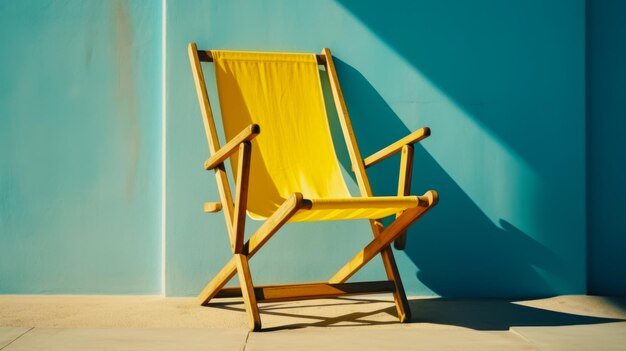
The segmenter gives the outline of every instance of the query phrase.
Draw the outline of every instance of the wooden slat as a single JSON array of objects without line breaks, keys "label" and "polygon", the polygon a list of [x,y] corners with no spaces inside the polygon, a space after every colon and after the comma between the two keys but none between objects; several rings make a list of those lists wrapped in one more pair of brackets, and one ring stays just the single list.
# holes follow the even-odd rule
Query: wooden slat
[{"label": "wooden slat", "polygon": [[[408,196],[410,193],[412,177],[414,148],[413,145],[404,145],[402,148],[401,155],[398,186],[398,196]],[[404,250],[406,243],[406,229],[400,233],[400,235],[394,242],[394,247],[399,250]],[[403,213],[401,212],[396,215],[397,218]]]},{"label": "wooden slat", "polygon": [[430,128],[426,127],[425,128],[421,128],[405,137],[395,142],[364,159],[364,166],[369,167],[393,155],[402,150],[403,146],[407,145],[411,145],[424,139],[430,135]]},{"label": "wooden slat", "polygon": [[[392,293],[395,289],[395,284],[391,281],[372,281],[368,282],[360,282],[336,284],[331,284],[323,282],[317,283],[295,284],[260,286],[254,288],[256,298],[258,302],[294,301],[307,299],[330,298],[342,296],[387,293]],[[242,290],[238,287],[230,287],[224,288],[214,297],[219,298],[242,297]]]},{"label": "wooden slat", "polygon": [[[211,51],[209,50],[200,50],[199,49],[198,54],[200,61],[205,62],[213,62],[213,56]],[[325,64],[325,56],[323,55],[318,54],[316,57],[318,64],[322,65]]]},{"label": "wooden slat", "polygon": [[[362,197],[370,197],[373,195],[369,181],[365,170],[365,166],[359,150],[339,81],[330,50],[324,47],[322,53],[325,57],[326,65],[326,69],[333,98],[336,105],[340,123],[357,182]],[[388,280],[394,281],[396,288],[393,295],[399,319],[402,322],[409,320],[410,310],[408,302],[395,261],[391,248],[386,248],[380,253]],[[375,238],[379,236],[381,232],[382,224],[379,220],[370,220],[370,225]],[[342,279],[330,282],[334,283],[343,283],[350,277],[347,275]]]},{"label": "wooden slat", "polygon": [[[286,200],[272,216],[267,219],[244,245],[243,252],[247,252],[248,259],[252,257],[300,208],[310,208],[311,204],[310,201],[303,199],[302,194],[296,193]],[[226,264],[208,284],[203,289],[197,298],[201,304],[205,304],[213,298],[218,291],[220,291],[236,273],[236,264],[234,256]]]},{"label": "wooden slat", "polygon": [[236,183],[236,188],[233,230],[234,237],[232,241],[232,247],[233,253],[242,254],[245,230],[245,217],[247,205],[250,167],[251,147],[251,143],[248,141],[244,141],[239,146],[238,169]]},{"label": "wooden slat", "polygon": [[255,137],[260,133],[260,129],[259,125],[255,124],[251,124],[245,128],[238,134],[221,148],[214,153],[213,153],[211,157],[204,162],[204,167],[207,171],[213,169],[224,162],[225,160],[238,150],[239,145],[244,142],[252,140]]},{"label": "wooden slat", "polygon": [[424,195],[429,198],[429,202],[427,206],[408,209],[398,218],[386,228],[365,247],[360,251],[329,280],[329,283],[339,283],[347,280],[376,255],[394,240],[408,227],[416,221],[437,203],[438,199],[438,194],[434,191],[429,191]]},{"label": "wooden slat", "polygon": [[350,295],[363,294],[386,293],[393,292],[395,288],[393,282],[387,281],[375,281],[373,282],[363,282],[336,284],[321,283],[317,284],[306,284],[271,287],[255,291],[259,299],[267,302],[272,301],[284,301],[317,298],[326,298]]},{"label": "wooden slat", "polygon": [[221,211],[222,207],[222,204],[218,202],[205,202],[203,207],[204,211],[205,212],[209,213],[213,213]]}]

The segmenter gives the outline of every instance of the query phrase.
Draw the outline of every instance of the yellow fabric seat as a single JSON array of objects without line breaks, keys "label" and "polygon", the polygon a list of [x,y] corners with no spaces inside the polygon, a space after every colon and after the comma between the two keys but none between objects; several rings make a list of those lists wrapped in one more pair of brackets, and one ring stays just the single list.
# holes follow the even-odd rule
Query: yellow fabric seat
[{"label": "yellow fabric seat", "polygon": [[420,198],[417,196],[407,196],[403,197],[355,197],[338,199],[334,198],[314,199],[309,199],[312,204],[311,209],[302,209],[295,214],[290,220],[292,222],[309,221],[313,219],[320,221],[325,220],[369,219],[379,219],[396,214],[410,208],[417,208],[420,204]]}]

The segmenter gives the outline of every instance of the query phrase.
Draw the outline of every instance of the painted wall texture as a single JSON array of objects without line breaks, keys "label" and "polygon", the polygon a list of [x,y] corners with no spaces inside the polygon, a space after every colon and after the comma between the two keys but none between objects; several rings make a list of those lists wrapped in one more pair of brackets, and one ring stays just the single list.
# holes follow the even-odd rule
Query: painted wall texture
[{"label": "painted wall texture", "polygon": [[595,294],[618,295],[626,295],[626,264],[624,264],[626,249],[626,223],[623,218],[626,207],[626,158],[624,154],[626,143],[623,133],[626,128],[626,51],[626,3],[618,0],[603,0],[601,1],[589,1],[587,7],[587,34],[588,46],[587,57],[588,145],[588,218],[589,292]]},{"label": "painted wall texture", "polygon": [[[619,220],[626,192],[620,175],[626,166],[620,154],[624,88],[624,7],[618,0],[569,0],[387,1],[382,8],[379,2],[342,0],[302,1],[181,1],[157,0],[73,1],[31,0],[0,3],[0,293],[70,293],[195,295],[231,256],[223,214],[203,214],[202,203],[219,199],[214,175],[201,167],[209,155],[186,50],[190,40],[207,49],[320,52],[324,46],[332,49],[360,149],[365,156],[418,128],[429,125],[434,135],[416,147],[413,191],[439,190],[440,204],[409,231],[407,250],[396,255],[407,291],[412,295],[515,297],[586,293],[626,294],[625,227]],[[289,224],[250,262],[255,284],[326,280],[372,237],[366,220]],[[368,171],[376,195],[395,194],[399,158],[388,159]],[[331,127],[346,176],[354,184],[336,116],[331,114]],[[385,271],[377,258],[352,280],[383,279]],[[214,109],[220,119],[211,64],[204,65]],[[247,233],[252,233],[260,222],[248,221]],[[161,200],[165,201],[165,218],[161,216]],[[162,219],[166,236],[162,242]]]},{"label": "painted wall texture", "polygon": [[[358,141],[366,156],[418,127],[431,126],[434,135],[416,148],[415,192],[420,193],[430,188],[440,190],[440,205],[410,230],[407,250],[397,254],[403,278],[409,294],[455,296],[527,296],[585,292],[585,1],[386,1],[384,11],[373,1],[332,1],[304,2],[275,0],[259,2],[245,1],[167,2],[167,226],[166,293],[174,295],[195,294],[228,259],[229,249],[222,214],[202,214],[202,202],[219,199],[213,176],[200,168],[208,153],[185,48],[189,41],[197,41],[199,48],[318,52],[324,47],[332,48]],[[332,222],[319,224],[290,224],[252,262],[253,277],[258,284],[325,280],[372,237],[365,222]],[[382,163],[369,172],[376,194],[395,194],[398,159]],[[383,278],[382,265],[375,261],[353,280]],[[347,155],[342,151],[342,163],[349,170]],[[212,66],[206,65],[206,73],[211,76]]]},{"label": "painted wall texture", "polygon": [[49,293],[154,294],[160,292],[160,170],[161,166],[160,83],[160,3],[139,1],[81,1],[0,1],[0,293]]}]

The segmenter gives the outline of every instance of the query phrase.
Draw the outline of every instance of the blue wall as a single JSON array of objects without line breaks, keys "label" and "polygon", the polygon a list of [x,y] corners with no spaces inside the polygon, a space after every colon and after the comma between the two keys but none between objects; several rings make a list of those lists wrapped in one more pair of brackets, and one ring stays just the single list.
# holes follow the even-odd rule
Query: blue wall
[{"label": "blue wall", "polygon": [[[201,214],[201,203],[218,199],[213,174],[202,171],[201,163],[208,155],[185,49],[187,42],[196,41],[201,48],[319,52],[325,46],[333,50],[362,153],[368,154],[421,126],[431,126],[434,135],[417,148],[414,188],[417,193],[432,188],[440,190],[441,204],[410,231],[407,251],[397,254],[403,278],[410,294],[454,296],[527,296],[585,292],[585,10],[583,1],[386,1],[384,12],[376,2],[346,1],[293,2],[277,0],[260,2],[242,1],[168,2],[167,7],[167,294],[194,295],[227,259],[229,252],[222,214]],[[253,259],[253,278],[260,283],[326,279],[371,236],[364,222],[337,222],[311,225],[290,224],[263,253]],[[397,159],[371,169],[370,176],[379,195],[393,193],[397,177]],[[373,262],[357,279],[383,277],[380,262]]]},{"label": "blue wall", "polygon": [[588,139],[588,217],[589,293],[626,296],[626,223],[623,218],[626,207],[626,159],[624,152],[626,145],[624,134],[626,125],[626,2],[618,0],[588,1],[587,12],[587,40],[588,44],[587,59],[588,95],[587,133]]},{"label": "blue wall", "polygon": [[160,292],[160,119],[160,3],[140,1],[32,1],[0,1],[0,293],[111,293],[154,294]]},{"label": "blue wall", "polygon": [[[201,162],[209,156],[186,52],[187,42],[196,41],[200,48],[319,52],[324,46],[332,49],[359,143],[365,156],[419,127],[430,126],[434,135],[416,147],[413,189],[417,194],[432,188],[440,191],[441,204],[410,230],[407,250],[396,254],[408,293],[417,295],[522,297],[583,293],[626,294],[626,267],[621,253],[626,251],[626,227],[619,221],[626,190],[621,175],[626,167],[620,152],[626,146],[618,133],[624,129],[624,6],[617,0],[588,1],[578,0],[388,1],[384,2],[336,0],[310,2],[282,0],[252,1],[165,1],[115,0],[107,2],[32,0],[0,3],[0,293],[112,293],[159,294],[163,283],[167,295],[195,295],[229,257],[229,246],[222,214],[203,214],[202,203],[218,199],[213,173],[202,170]],[[366,221],[289,224],[252,261],[253,278],[257,284],[325,280],[372,237]],[[395,194],[398,160],[392,158],[368,171],[377,194]],[[377,258],[353,279],[382,279],[385,274]],[[165,220],[165,260],[161,259],[161,220]],[[339,150],[344,168],[349,169],[346,149]],[[331,116],[331,128],[339,135],[336,116]],[[161,103],[165,104],[166,125],[161,124]],[[212,89],[212,66],[206,66],[209,84]],[[161,217],[161,199],[165,199],[165,218]],[[249,221],[248,233],[260,223]]]}]

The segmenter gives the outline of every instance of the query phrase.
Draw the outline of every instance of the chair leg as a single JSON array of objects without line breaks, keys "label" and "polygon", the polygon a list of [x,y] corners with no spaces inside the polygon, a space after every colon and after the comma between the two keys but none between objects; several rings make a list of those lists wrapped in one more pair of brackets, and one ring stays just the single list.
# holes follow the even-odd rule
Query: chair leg
[{"label": "chair leg", "polygon": [[242,254],[234,254],[237,267],[237,271],[244,303],[249,320],[250,331],[257,331],[261,329],[261,321],[251,276],[247,257]]},{"label": "chair leg", "polygon": [[395,288],[393,295],[398,317],[401,323],[409,322],[411,319],[411,313],[408,301],[400,276],[393,253],[390,247],[388,247],[381,252],[381,255],[388,279],[394,282]]},{"label": "chair leg", "polygon": [[[393,293],[394,302],[396,307],[398,317],[401,323],[409,322],[411,318],[411,313],[410,308],[399,272],[391,246],[388,246],[380,252],[383,263],[388,280],[393,281],[395,289]],[[377,221],[371,221],[372,229],[375,237],[380,236],[383,230],[382,222],[375,220]],[[401,235],[406,235],[406,231],[403,230]]]},{"label": "chair leg", "polygon": [[428,194],[430,199],[427,207],[421,207],[407,210],[392,223],[388,227],[383,230],[380,221],[370,221],[374,235],[374,239],[361,250],[338,271],[329,281],[329,283],[343,283],[347,280],[376,255],[380,253],[382,257],[385,269],[389,280],[393,281],[395,285],[394,299],[400,321],[405,322],[410,321],[410,309],[393,254],[389,245],[393,241],[399,237],[405,230],[422,216],[437,203],[438,198],[437,193],[429,190]]},{"label": "chair leg", "polygon": [[[252,257],[300,208],[304,208],[310,205],[310,201],[304,200],[302,194],[296,193],[286,200],[276,212],[262,224],[252,236],[244,245],[244,251],[248,252],[246,260]],[[235,274],[237,269],[236,259],[234,256],[205,287],[198,296],[198,300],[200,304],[206,304],[218,293]]]}]

